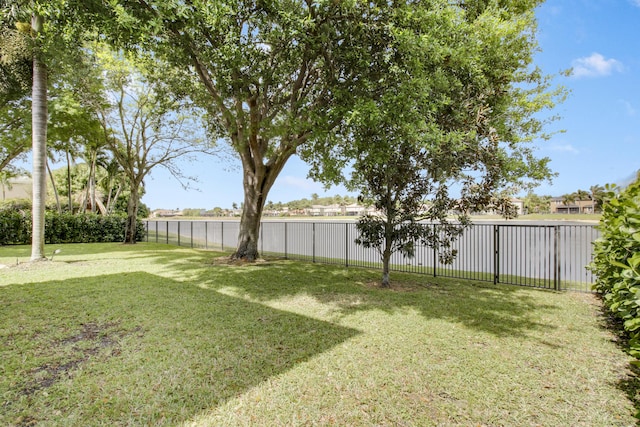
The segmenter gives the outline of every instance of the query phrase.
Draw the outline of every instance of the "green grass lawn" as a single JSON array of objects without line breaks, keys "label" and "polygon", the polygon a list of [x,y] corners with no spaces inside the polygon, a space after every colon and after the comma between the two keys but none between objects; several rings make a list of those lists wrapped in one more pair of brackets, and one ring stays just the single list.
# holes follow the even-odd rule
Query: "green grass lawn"
[{"label": "green grass lawn", "polygon": [[598,300],[591,294],[555,292],[396,273],[392,291],[374,287],[380,272],[272,259],[249,265],[229,265],[220,258],[222,254],[158,244],[87,244],[47,246],[48,254],[61,247],[53,261],[29,264],[29,247],[0,247],[0,281],[0,425],[86,426],[95,425],[240,426],[314,425],[361,426],[634,426],[635,381],[629,370],[629,359],[616,344],[614,335],[603,327]]}]

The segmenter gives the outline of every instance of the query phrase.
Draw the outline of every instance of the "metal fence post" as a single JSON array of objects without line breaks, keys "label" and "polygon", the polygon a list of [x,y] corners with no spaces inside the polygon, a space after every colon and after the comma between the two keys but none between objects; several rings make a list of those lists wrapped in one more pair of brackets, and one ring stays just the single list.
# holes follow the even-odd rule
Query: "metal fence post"
[{"label": "metal fence post", "polygon": [[499,279],[500,257],[500,249],[499,244],[500,230],[499,232],[500,226],[498,225],[494,225],[494,280],[494,284],[499,283]]},{"label": "metal fence post", "polygon": [[205,249],[208,249],[208,221],[205,221]]},{"label": "metal fence post", "polygon": [[349,223],[345,223],[345,266],[348,267],[349,265],[348,251],[349,245]]},{"label": "metal fence post", "polygon": [[158,221],[156,221],[156,237],[155,235],[156,239],[155,238],[156,242],[157,244],[158,242],[158,238],[159,240],[158,233]]},{"label": "metal fence post", "polygon": [[181,246],[181,221],[178,221],[177,228],[177,240],[178,246]]},{"label": "metal fence post", "polygon": [[224,251],[224,221],[222,221],[221,224],[221,251]]},{"label": "metal fence post", "polygon": [[436,227],[435,224],[432,224],[433,229],[432,232],[434,237],[433,242],[433,248],[432,246],[433,252],[433,278],[437,277],[437,255],[438,249],[437,251],[438,246],[437,241],[439,240],[435,238]]},{"label": "metal fence post", "polygon": [[312,223],[312,262],[316,263],[315,256],[315,236],[316,222]]},{"label": "metal fence post", "polygon": [[284,222],[284,258],[287,259],[288,259],[287,246],[287,237],[288,239],[287,233],[287,222]]},{"label": "metal fence post", "polygon": [[560,246],[559,242],[560,236],[560,228],[556,225],[554,228],[554,290],[560,290]]},{"label": "metal fence post", "polygon": [[165,221],[166,227],[166,244],[169,244],[169,220]]},{"label": "metal fence post", "polygon": [[194,245],[193,242],[193,221],[190,221],[190,233],[191,243],[191,247],[192,249]]},{"label": "metal fence post", "polygon": [[260,230],[260,240],[261,248],[260,252],[263,256],[264,254],[264,239],[263,235],[264,231],[264,223],[261,223]]}]

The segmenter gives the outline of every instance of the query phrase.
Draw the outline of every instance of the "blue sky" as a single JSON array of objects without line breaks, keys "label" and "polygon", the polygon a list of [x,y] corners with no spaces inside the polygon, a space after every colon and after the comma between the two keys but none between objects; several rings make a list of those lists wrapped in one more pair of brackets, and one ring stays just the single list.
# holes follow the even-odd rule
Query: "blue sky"
[{"label": "blue sky", "polygon": [[[568,99],[554,110],[562,119],[553,124],[553,129],[564,129],[564,133],[555,134],[551,140],[538,143],[538,156],[551,158],[551,168],[559,174],[551,184],[543,183],[535,193],[557,196],[597,184],[615,183],[622,184],[629,181],[640,167],[640,0],[550,0],[537,9],[539,28],[538,38],[541,51],[536,57],[536,63],[547,74],[556,74],[555,82],[571,90]],[[211,209],[217,206],[225,208],[243,201],[242,176],[239,163],[207,158],[184,165],[190,175],[199,176],[199,182],[192,184],[199,190],[185,190],[165,170],[155,170],[146,182],[147,192],[142,201],[152,208],[200,208]],[[292,158],[285,167],[267,198],[274,202],[284,202],[309,196],[314,193],[321,195],[347,194],[345,188],[332,188],[325,192],[322,185],[306,179],[308,167],[297,158]],[[574,67],[571,76],[560,76],[558,72]]]}]

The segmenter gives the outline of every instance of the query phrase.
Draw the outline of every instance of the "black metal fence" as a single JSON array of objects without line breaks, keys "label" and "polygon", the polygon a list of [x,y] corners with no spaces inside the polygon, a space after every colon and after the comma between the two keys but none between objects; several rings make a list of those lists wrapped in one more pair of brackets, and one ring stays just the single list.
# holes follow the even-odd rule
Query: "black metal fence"
[{"label": "black metal fence", "polygon": [[[391,261],[392,270],[464,279],[487,281],[548,289],[590,291],[595,276],[585,267],[592,261],[592,243],[600,234],[594,225],[525,225],[503,224],[475,224],[464,231],[452,247],[457,250],[457,256],[452,264],[447,265],[440,263],[438,249],[416,244],[415,257],[407,258],[395,253]],[[265,221],[261,227],[259,249],[262,254],[321,263],[362,267],[381,268],[380,256],[375,249],[368,249],[356,244],[357,231],[355,222]],[[239,221],[204,221],[162,220],[146,222],[147,241],[218,250],[235,250],[239,228]]]}]

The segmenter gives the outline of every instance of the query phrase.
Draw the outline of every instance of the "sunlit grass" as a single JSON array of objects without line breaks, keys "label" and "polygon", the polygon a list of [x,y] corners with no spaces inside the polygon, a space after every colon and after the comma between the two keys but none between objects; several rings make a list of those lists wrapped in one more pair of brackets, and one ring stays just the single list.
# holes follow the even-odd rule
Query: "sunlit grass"
[{"label": "sunlit grass", "polygon": [[555,292],[397,273],[391,291],[375,287],[380,272],[282,260],[230,265],[212,252],[145,243],[134,246],[97,244],[47,246],[47,256],[60,247],[52,262],[28,264],[29,247],[0,247],[0,280],[0,425],[361,425],[395,425],[633,426],[633,405],[625,391],[629,382],[628,359],[614,343],[612,334],[602,328],[598,303],[593,295]]}]

